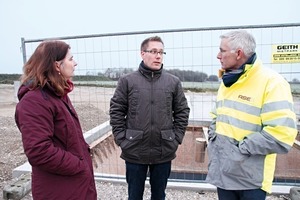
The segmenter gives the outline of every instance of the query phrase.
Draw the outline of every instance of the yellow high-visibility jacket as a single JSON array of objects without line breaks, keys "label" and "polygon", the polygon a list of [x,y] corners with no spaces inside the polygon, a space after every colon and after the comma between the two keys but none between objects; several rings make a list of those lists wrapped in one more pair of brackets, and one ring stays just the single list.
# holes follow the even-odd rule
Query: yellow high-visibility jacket
[{"label": "yellow high-visibility jacket", "polygon": [[260,60],[257,58],[254,64],[246,64],[244,74],[232,85],[228,88],[221,82],[216,101],[216,109],[212,112],[213,118],[209,131],[209,141],[208,145],[209,163],[207,181],[217,187],[228,190],[241,190],[256,189],[260,188],[266,192],[271,193],[271,188],[275,170],[276,154],[287,153],[291,148],[294,142],[297,132],[296,116],[294,112],[292,96],[289,83],[278,73],[270,69],[263,67]]}]

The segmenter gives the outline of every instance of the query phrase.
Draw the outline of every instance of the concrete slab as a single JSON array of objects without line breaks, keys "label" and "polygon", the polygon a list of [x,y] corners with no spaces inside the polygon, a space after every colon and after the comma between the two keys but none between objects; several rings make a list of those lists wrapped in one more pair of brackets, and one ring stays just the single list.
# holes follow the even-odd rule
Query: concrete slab
[{"label": "concrete slab", "polygon": [[290,196],[291,200],[300,200],[300,187],[294,187],[290,188]]},{"label": "concrete slab", "polygon": [[4,186],[3,191],[3,199],[7,200],[12,199],[17,200],[21,199],[28,194],[31,190],[31,173],[26,173],[17,178],[16,179],[15,181],[8,185]]}]

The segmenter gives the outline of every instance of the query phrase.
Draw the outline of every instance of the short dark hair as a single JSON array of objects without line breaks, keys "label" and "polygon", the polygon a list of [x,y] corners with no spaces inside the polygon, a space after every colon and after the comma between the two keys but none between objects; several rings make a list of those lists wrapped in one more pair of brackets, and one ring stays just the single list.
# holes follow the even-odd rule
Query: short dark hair
[{"label": "short dark hair", "polygon": [[163,41],[162,40],[159,36],[154,36],[152,37],[146,38],[141,44],[140,50],[143,51],[145,51],[148,47],[148,45],[150,41],[154,41],[162,43],[164,45]]}]

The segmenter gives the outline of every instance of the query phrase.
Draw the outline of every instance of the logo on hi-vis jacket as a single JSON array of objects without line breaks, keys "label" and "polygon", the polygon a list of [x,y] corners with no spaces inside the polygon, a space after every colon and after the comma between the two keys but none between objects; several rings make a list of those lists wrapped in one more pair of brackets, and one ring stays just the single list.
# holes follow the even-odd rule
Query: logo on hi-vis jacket
[{"label": "logo on hi-vis jacket", "polygon": [[238,98],[243,100],[251,102],[249,101],[251,101],[251,97],[249,97],[242,95],[238,95]]}]

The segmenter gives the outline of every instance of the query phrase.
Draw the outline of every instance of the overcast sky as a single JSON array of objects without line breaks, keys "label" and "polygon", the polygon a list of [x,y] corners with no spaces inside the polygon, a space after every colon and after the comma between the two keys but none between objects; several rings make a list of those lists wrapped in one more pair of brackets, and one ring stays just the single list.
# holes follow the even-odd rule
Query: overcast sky
[{"label": "overcast sky", "polygon": [[171,0],[150,0],[146,1],[138,0],[109,0],[105,1],[97,0],[45,0],[0,0],[0,73],[22,73],[23,60],[20,49],[22,36],[26,39],[34,39],[54,37],[96,34],[120,32],[139,31],[171,29],[192,28],[219,26],[255,25],[264,24],[299,23],[300,19],[299,11],[300,5],[300,0],[295,0],[276,1],[272,0],[253,0],[249,1],[233,0],[222,1],[212,0],[205,1],[195,0],[187,0],[183,1]]}]

